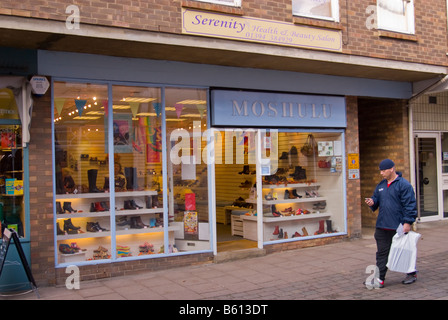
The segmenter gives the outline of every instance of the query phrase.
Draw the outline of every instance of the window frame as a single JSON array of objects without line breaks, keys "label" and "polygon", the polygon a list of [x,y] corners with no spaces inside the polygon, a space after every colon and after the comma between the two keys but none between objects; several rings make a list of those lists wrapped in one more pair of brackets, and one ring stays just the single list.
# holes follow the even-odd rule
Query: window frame
[{"label": "window frame", "polygon": [[324,20],[334,22],[338,22],[340,21],[339,14],[339,0],[330,0],[331,2],[331,9],[332,15],[331,17],[315,15],[304,14],[299,12],[295,12],[293,2],[296,1],[301,1],[299,0],[292,0],[292,12],[293,16],[298,17],[308,18]]},{"label": "window frame", "polygon": [[228,6],[239,7],[241,6],[241,1],[243,0],[233,0],[233,4],[231,4],[231,3],[219,0],[197,0],[195,1],[202,2],[216,4]]},{"label": "window frame", "polygon": [[377,21],[378,29],[381,30],[402,33],[407,34],[411,34],[411,35],[415,34],[415,17],[414,0],[401,0],[409,4],[406,7],[406,20],[407,24],[406,29],[396,28],[387,25],[384,20],[384,16],[383,19],[380,14],[379,5],[378,0],[377,3]]}]

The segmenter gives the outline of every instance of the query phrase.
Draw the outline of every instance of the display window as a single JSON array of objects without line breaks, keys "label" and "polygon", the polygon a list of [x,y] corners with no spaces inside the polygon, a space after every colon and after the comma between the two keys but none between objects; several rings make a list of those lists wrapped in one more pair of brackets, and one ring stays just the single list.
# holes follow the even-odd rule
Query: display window
[{"label": "display window", "polygon": [[344,129],[301,130],[280,128],[263,129],[209,128],[208,90],[195,88],[154,87],[106,83],[92,83],[54,80],[53,84],[54,132],[55,247],[58,265],[143,259],[162,255],[212,250],[211,235],[216,231],[217,242],[236,239],[248,241],[251,248],[279,241],[303,240],[346,232],[344,203],[345,189],[343,161]]},{"label": "display window", "polygon": [[[207,165],[201,158],[203,145],[201,133],[207,129],[206,91],[194,89],[157,88],[125,85],[55,81],[53,86],[54,116],[55,218],[57,264],[82,263],[89,261],[113,261],[149,257],[186,251],[210,250],[207,175]],[[176,153],[180,146],[187,146]],[[199,156],[195,159],[196,151]]]},{"label": "display window", "polygon": [[169,153],[167,157],[168,189],[168,213],[170,229],[174,230],[176,249],[182,251],[193,251],[210,249],[209,202],[207,144],[207,90],[180,88],[167,88],[165,92],[166,102],[166,120],[167,144]]},{"label": "display window", "polygon": [[15,230],[20,237],[26,237],[26,229],[24,187],[24,173],[23,162],[24,150],[21,143],[21,125],[0,125],[0,133],[1,137],[0,148],[0,195],[1,199],[0,204],[0,213],[1,233],[6,228]]},{"label": "display window", "polygon": [[263,240],[267,242],[282,239],[305,238],[322,235],[331,235],[335,233],[345,231],[344,206],[344,190],[342,160],[342,134],[329,132],[278,132],[278,168],[273,174],[264,176],[262,180],[263,226]]},{"label": "display window", "polygon": [[[226,225],[230,225],[230,236],[227,240],[243,239],[255,242],[260,240],[265,244],[281,241],[303,240],[316,237],[331,236],[341,232],[346,232],[344,202],[339,200],[344,198],[343,151],[343,131],[303,132],[272,130],[270,134],[263,130],[233,130],[221,131],[215,145],[217,159],[227,157],[227,162],[216,162],[216,176],[217,222],[223,224],[222,233],[218,235],[218,239],[225,239]],[[260,145],[259,161],[256,160],[256,131],[260,136]],[[262,239],[259,239],[258,224],[262,222]],[[263,165],[263,159],[268,160],[268,166]],[[233,153],[233,158],[228,156]]]},{"label": "display window", "polygon": [[104,183],[109,171],[109,154],[107,142],[108,116],[108,86],[104,84],[61,82],[54,82],[54,146],[55,188],[55,224],[57,244],[57,263],[70,263],[91,260],[111,259],[111,201]]}]

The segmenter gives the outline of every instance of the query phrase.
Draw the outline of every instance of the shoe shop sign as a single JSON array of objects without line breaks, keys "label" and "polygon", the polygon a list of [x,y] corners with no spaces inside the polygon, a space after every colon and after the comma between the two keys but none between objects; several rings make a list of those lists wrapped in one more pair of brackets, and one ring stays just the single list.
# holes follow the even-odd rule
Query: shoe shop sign
[{"label": "shoe shop sign", "polygon": [[211,90],[211,115],[212,125],[217,126],[260,127],[283,128],[281,127],[332,128],[346,128],[346,106],[344,97],[332,96],[308,95],[262,92],[223,90]]},{"label": "shoe shop sign", "polygon": [[231,39],[236,40],[305,48],[341,52],[342,50],[342,32],[338,30],[328,30],[320,28],[300,26],[295,24],[263,19],[236,16],[200,11],[188,8],[182,8],[182,30],[183,34]]}]

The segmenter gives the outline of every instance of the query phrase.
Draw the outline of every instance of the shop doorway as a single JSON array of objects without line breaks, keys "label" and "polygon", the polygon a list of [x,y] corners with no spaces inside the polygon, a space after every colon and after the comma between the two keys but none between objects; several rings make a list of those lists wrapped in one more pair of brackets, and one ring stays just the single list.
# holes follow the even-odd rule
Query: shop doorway
[{"label": "shop doorway", "polygon": [[440,144],[440,137],[439,133],[418,133],[415,137],[415,156],[416,170],[415,174],[416,180],[416,192],[418,215],[418,221],[426,221],[439,219],[443,217],[441,201],[442,197],[442,188],[440,188],[441,167],[442,167]]},{"label": "shop doorway", "polygon": [[250,159],[247,159],[248,149],[253,147],[248,138],[242,131],[228,130],[222,130],[220,131],[215,131],[215,180],[216,202],[216,230],[217,252],[223,252],[240,250],[253,248],[257,248],[256,232],[250,235],[244,233],[243,216],[250,215],[255,211],[256,204],[248,199],[254,197],[256,174],[256,164],[248,164]]}]

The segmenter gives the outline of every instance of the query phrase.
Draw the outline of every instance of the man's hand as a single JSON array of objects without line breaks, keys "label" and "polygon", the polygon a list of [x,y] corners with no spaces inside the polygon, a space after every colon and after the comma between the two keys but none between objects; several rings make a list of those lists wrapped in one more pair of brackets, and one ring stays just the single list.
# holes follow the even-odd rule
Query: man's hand
[{"label": "man's hand", "polygon": [[365,198],[365,203],[370,206],[373,206],[374,204],[374,202],[372,198]]},{"label": "man's hand", "polygon": [[407,223],[404,223],[403,226],[403,232],[405,233],[409,233],[407,232],[411,231],[411,224]]}]

